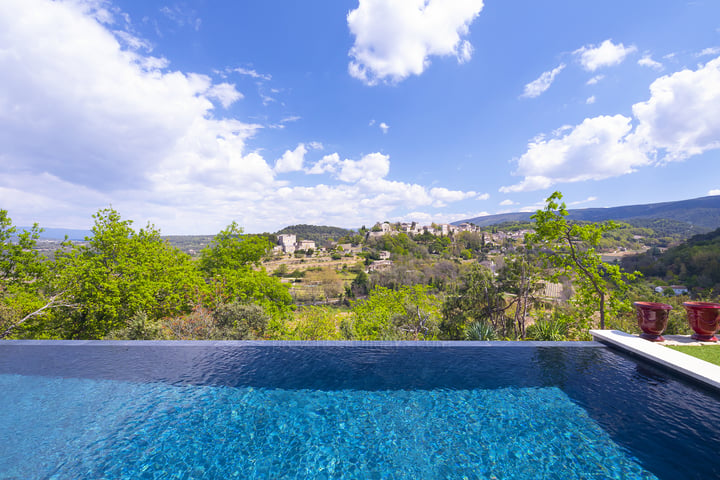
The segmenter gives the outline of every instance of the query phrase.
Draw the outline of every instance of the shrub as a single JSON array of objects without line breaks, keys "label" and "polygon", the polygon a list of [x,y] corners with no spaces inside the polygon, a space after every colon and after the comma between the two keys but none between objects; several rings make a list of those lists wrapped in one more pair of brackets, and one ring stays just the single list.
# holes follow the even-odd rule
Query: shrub
[{"label": "shrub", "polygon": [[470,324],[466,329],[465,336],[467,340],[474,341],[497,340],[497,336],[496,333],[491,325],[485,322],[481,321],[477,321]]}]

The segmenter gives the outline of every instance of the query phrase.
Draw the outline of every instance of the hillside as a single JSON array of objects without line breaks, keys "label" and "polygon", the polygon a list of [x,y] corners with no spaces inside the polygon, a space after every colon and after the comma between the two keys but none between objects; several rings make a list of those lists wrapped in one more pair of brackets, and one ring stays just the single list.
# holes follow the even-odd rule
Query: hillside
[{"label": "hillside", "polygon": [[337,240],[342,237],[355,235],[356,232],[351,230],[338,227],[326,226],[320,226],[304,224],[288,226],[276,232],[277,235],[286,234],[295,234],[299,240],[310,240],[314,241],[318,244],[326,244],[330,239]]},{"label": "hillside", "polygon": [[[720,227],[720,196],[708,196],[694,199],[671,202],[604,208],[570,209],[568,218],[572,220],[595,222],[610,220],[621,221],[634,224],[634,220],[649,220],[658,219],[673,220],[685,223],[696,233],[704,233]],[[535,212],[517,212],[472,218],[452,223],[456,225],[465,222],[472,223],[479,226],[489,226],[507,222],[530,221],[530,216]]]},{"label": "hillside", "polygon": [[646,277],[656,277],[668,283],[687,285],[689,288],[720,289],[720,228],[712,232],[706,234],[694,236],[682,244],[669,249],[662,254],[652,249],[644,254],[625,258],[622,262],[622,267],[629,271],[638,270]]}]

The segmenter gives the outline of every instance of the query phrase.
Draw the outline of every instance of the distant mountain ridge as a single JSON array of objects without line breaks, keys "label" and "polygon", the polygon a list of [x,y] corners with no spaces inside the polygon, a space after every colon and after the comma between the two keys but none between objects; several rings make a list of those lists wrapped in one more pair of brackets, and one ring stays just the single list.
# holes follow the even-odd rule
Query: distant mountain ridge
[{"label": "distant mountain ridge", "polygon": [[[641,219],[667,219],[681,221],[708,231],[713,230],[720,227],[720,195],[671,202],[603,208],[569,209],[568,219],[580,221],[597,222],[610,220],[621,221],[627,221]],[[495,225],[507,222],[525,222],[530,221],[530,217],[535,212],[515,212],[477,217],[452,223],[456,225],[467,222],[481,227]]]}]

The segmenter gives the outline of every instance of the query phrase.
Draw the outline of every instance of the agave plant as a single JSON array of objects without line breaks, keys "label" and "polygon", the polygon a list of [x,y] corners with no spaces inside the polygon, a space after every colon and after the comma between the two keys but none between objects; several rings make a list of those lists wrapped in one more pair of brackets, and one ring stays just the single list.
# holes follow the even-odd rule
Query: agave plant
[{"label": "agave plant", "polygon": [[497,335],[492,326],[486,322],[480,321],[476,321],[468,326],[465,333],[467,340],[474,341],[495,340],[497,339]]}]

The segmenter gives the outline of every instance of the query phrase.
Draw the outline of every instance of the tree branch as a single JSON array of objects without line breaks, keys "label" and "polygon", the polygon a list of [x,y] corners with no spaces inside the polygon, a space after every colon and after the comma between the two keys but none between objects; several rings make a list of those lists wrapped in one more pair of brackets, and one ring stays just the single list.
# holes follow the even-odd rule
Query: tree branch
[{"label": "tree branch", "polygon": [[54,303],[65,294],[65,290],[51,297],[45,305],[38,309],[28,314],[5,330],[4,332],[0,333],[0,340],[10,335],[12,332],[14,330],[26,321],[31,318],[39,315],[46,310],[51,308],[68,307],[74,308],[77,305],[60,303]]}]

